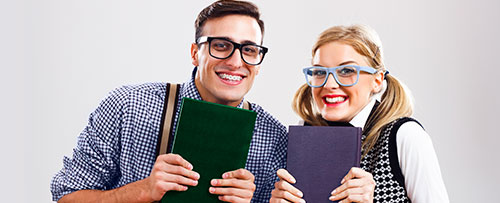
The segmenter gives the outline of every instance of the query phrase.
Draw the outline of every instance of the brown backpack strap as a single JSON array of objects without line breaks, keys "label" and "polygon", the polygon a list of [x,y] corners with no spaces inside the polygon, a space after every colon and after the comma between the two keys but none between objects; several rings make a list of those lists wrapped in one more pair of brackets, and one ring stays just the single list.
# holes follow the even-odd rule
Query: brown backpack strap
[{"label": "brown backpack strap", "polygon": [[250,103],[246,100],[244,100],[243,105],[243,109],[250,110]]},{"label": "brown backpack strap", "polygon": [[167,87],[164,105],[161,121],[160,128],[157,145],[156,155],[166,154],[170,151],[169,146],[170,141],[169,139],[172,134],[173,122],[175,118],[175,114],[176,110],[179,91],[179,84],[173,84],[167,83]]}]

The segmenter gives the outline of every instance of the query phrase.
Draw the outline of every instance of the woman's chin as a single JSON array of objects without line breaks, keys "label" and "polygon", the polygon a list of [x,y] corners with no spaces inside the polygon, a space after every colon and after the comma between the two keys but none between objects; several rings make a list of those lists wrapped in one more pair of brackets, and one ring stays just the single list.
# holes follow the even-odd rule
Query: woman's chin
[{"label": "woman's chin", "polygon": [[339,122],[348,122],[349,120],[344,117],[340,116],[337,114],[327,113],[329,114],[322,114],[323,119],[328,120],[326,121]]}]

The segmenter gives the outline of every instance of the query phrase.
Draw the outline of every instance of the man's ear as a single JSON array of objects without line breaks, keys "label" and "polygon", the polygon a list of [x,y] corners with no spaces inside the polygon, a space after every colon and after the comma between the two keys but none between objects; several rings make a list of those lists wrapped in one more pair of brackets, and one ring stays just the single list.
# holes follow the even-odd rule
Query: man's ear
[{"label": "man's ear", "polygon": [[199,52],[198,45],[196,43],[192,43],[191,48],[191,54],[192,64],[197,67],[199,65],[198,56],[198,50]]},{"label": "man's ear", "polygon": [[373,93],[377,93],[381,91],[382,89],[384,77],[384,73],[381,71],[378,72],[374,74],[373,89]]}]

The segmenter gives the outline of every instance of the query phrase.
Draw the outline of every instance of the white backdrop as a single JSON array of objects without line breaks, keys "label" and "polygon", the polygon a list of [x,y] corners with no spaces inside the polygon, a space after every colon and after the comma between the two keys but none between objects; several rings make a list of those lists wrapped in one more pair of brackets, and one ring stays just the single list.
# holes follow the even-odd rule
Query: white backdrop
[{"label": "white backdrop", "polygon": [[[61,168],[63,155],[70,155],[76,143],[76,138],[87,122],[88,115],[109,92],[120,85],[159,81],[182,82],[189,78],[192,68],[189,52],[190,44],[194,39],[194,21],[197,13],[213,1],[203,0],[190,1],[130,0],[23,0],[2,1],[0,2],[1,132],[1,180],[2,202],[51,202],[50,179]],[[392,74],[406,83],[415,97],[416,117],[424,124],[433,141],[440,163],[445,183],[452,202],[484,202],[496,197],[499,167],[498,160],[500,140],[495,118],[499,111],[500,100],[495,79],[499,76],[500,18],[500,2],[492,0],[468,1],[437,1],[427,0],[407,2],[398,0],[362,1],[260,1],[253,1],[260,7],[266,24],[265,45],[270,48],[255,84],[247,98],[263,106],[285,124],[295,124],[299,118],[292,112],[290,105],[294,92],[304,82],[300,69],[309,64],[312,44],[319,33],[332,25],[359,23],[370,25],[378,32],[384,45],[386,63]]]}]

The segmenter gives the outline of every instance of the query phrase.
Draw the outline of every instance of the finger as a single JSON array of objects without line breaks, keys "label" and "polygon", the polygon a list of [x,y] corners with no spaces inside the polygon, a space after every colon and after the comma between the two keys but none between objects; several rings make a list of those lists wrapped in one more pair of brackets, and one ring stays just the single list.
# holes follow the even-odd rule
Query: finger
[{"label": "finger", "polygon": [[255,190],[255,185],[252,181],[248,180],[242,180],[233,178],[231,179],[212,179],[210,183],[211,183],[212,186],[221,187],[232,187],[236,188],[245,189],[253,191]]},{"label": "finger", "polygon": [[334,201],[344,199],[352,195],[360,195],[364,194],[364,190],[361,188],[351,188],[349,189],[344,191],[336,195],[333,195],[328,198],[332,201]]},{"label": "finger", "polygon": [[180,175],[187,177],[194,180],[198,180],[200,177],[200,175],[196,172],[193,171],[177,165],[173,165],[160,161],[153,166],[152,174],[156,173],[156,172],[173,174]]},{"label": "finger", "polygon": [[331,192],[331,195],[335,195],[344,191],[347,189],[351,188],[360,187],[364,186],[367,181],[368,180],[360,179],[353,179],[345,182],[341,185],[335,189]]},{"label": "finger", "polygon": [[343,201],[339,201],[339,203],[343,203],[356,202],[370,202],[374,199],[367,195],[352,195],[347,198],[342,200]]},{"label": "finger", "polygon": [[222,175],[223,178],[226,179],[237,178],[235,179],[251,180],[253,183],[254,179],[254,175],[249,171],[245,169],[238,169],[236,170],[227,172]]},{"label": "finger", "polygon": [[290,201],[280,198],[272,197],[271,196],[270,203],[290,203]]},{"label": "finger", "polygon": [[286,180],[286,181],[291,183],[294,184],[296,183],[296,179],[285,169],[279,169],[277,172],[278,177],[281,179]]},{"label": "finger", "polygon": [[346,181],[355,178],[370,177],[372,176],[371,173],[369,173],[360,168],[354,167],[352,167],[344,178],[342,179],[341,184],[342,184]]},{"label": "finger", "polygon": [[163,192],[163,193],[169,191],[173,190],[178,191],[185,191],[189,188],[186,186],[185,186],[170,182],[162,182],[155,185],[156,189]]},{"label": "finger", "polygon": [[272,196],[275,200],[275,202],[281,202],[277,200],[282,199],[287,201],[282,201],[285,202],[304,203],[305,203],[305,200],[290,193],[290,192],[283,190],[278,190],[276,189],[271,192]]},{"label": "finger", "polygon": [[169,182],[178,184],[182,185],[195,186],[198,184],[198,181],[187,178],[183,176],[172,174],[164,173],[162,178],[164,179],[160,179],[166,181],[164,182]]},{"label": "finger", "polygon": [[187,169],[183,167],[175,165],[165,164],[166,165],[162,166],[161,170],[167,173],[172,174],[181,175],[189,178],[194,180],[198,180],[200,177],[200,175],[196,172],[189,169]]},{"label": "finger", "polygon": [[292,194],[293,194],[298,197],[303,197],[303,193],[298,189],[289,183],[285,181],[282,180],[275,183],[275,188],[282,190],[287,191]]},{"label": "finger", "polygon": [[210,193],[213,194],[224,196],[234,196],[242,198],[251,198],[253,195],[253,191],[244,189],[234,188],[228,188],[214,187],[210,187],[209,190]]},{"label": "finger", "polygon": [[179,155],[177,154],[165,154],[158,156],[158,160],[160,160],[172,165],[178,165],[190,170],[194,169],[193,168],[192,164],[191,164]]},{"label": "finger", "polygon": [[250,199],[246,199],[234,196],[229,196],[223,195],[225,196],[220,196],[217,198],[221,201],[228,202],[250,202]]}]

